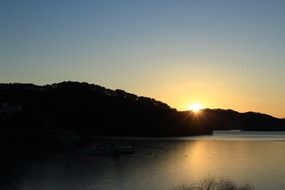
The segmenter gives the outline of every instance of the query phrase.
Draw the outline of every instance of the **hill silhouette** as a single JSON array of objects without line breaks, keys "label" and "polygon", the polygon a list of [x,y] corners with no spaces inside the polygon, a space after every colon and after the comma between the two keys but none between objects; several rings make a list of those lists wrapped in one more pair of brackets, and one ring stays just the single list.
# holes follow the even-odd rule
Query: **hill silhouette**
[{"label": "hill silhouette", "polygon": [[77,142],[87,141],[91,138],[97,136],[185,136],[194,135],[211,134],[213,130],[227,130],[231,129],[277,131],[285,130],[285,120],[272,117],[268,115],[253,112],[241,113],[232,110],[210,109],[204,109],[198,114],[187,111],[180,112],[164,103],[151,98],[139,96],[120,90],[113,90],[97,85],[75,82],[62,82],[56,84],[41,86],[30,84],[22,84],[18,83],[8,84],[0,84],[0,109],[1,139],[6,142],[19,144],[31,144],[55,146]]}]

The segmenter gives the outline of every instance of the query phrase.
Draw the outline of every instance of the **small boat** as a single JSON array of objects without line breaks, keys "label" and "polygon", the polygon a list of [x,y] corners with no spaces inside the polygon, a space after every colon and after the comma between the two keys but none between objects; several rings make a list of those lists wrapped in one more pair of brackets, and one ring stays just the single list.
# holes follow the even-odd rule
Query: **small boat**
[{"label": "small boat", "polygon": [[115,145],[111,146],[109,145],[106,145],[102,146],[97,146],[93,147],[85,152],[85,154],[89,155],[102,156],[114,156],[127,155],[135,153],[134,149],[133,147],[128,145],[126,146],[119,145],[121,146]]},{"label": "small boat", "polygon": [[113,152],[119,155],[126,155],[135,153],[134,148],[131,146],[114,146],[113,148]]}]

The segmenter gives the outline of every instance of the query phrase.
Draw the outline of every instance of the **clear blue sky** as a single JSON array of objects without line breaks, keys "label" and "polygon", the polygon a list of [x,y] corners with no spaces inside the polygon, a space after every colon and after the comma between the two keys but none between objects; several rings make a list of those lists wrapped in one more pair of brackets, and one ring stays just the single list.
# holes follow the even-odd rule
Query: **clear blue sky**
[{"label": "clear blue sky", "polygon": [[191,102],[201,102],[205,107],[218,108],[231,108],[242,112],[251,110],[268,113],[280,117],[285,117],[285,1],[271,0],[140,0],[33,0],[0,0],[0,82],[30,82],[38,84],[44,84],[69,80],[84,81],[101,85],[111,88],[120,88],[139,95],[150,96],[163,101],[180,110],[186,109]]}]

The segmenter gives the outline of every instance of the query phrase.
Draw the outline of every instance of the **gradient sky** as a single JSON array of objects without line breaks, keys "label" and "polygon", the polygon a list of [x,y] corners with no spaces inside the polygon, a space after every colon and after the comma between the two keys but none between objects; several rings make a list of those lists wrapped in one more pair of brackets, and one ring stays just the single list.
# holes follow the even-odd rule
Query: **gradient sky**
[{"label": "gradient sky", "polygon": [[45,84],[69,80],[95,83],[113,89],[119,88],[138,95],[149,96],[165,102],[179,110],[184,110],[193,102],[201,102],[205,107],[216,108],[230,108],[241,112],[250,111],[264,112],[279,117],[285,117],[285,1],[271,0],[139,0],[28,0],[0,0],[0,82],[26,82],[40,84]]}]

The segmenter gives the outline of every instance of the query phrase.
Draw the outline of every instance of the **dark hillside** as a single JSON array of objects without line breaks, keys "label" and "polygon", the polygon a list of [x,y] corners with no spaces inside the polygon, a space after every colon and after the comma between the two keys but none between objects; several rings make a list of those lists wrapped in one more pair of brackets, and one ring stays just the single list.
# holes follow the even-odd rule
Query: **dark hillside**
[{"label": "dark hillside", "polygon": [[112,90],[96,85],[91,85],[86,83],[72,82],[64,82],[56,84],[43,86],[38,86],[30,84],[1,84],[0,87],[0,117],[2,134],[7,138],[20,140],[31,141],[35,139],[39,141],[50,141],[50,139],[63,140],[56,138],[71,139],[81,138],[85,139],[92,136],[168,136],[204,134],[209,133],[208,129],[195,129],[184,121],[180,121],[180,113],[170,107],[166,104],[147,97],[140,97],[126,92],[122,90]]}]

